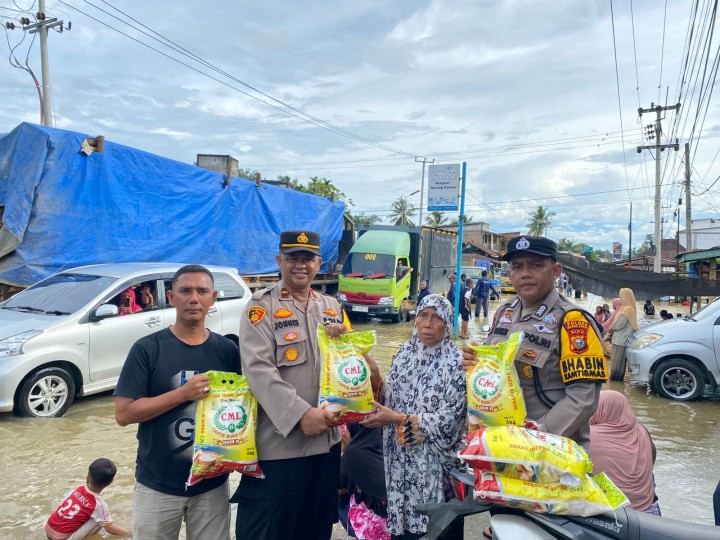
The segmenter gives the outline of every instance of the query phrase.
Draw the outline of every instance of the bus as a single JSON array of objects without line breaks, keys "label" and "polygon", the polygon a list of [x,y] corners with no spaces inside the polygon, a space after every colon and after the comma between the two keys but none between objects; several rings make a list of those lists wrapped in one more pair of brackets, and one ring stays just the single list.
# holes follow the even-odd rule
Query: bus
[{"label": "bus", "polygon": [[515,290],[511,283],[507,273],[509,266],[509,262],[502,262],[499,271],[495,271],[496,278],[500,280],[501,284],[501,292],[515,294]]}]

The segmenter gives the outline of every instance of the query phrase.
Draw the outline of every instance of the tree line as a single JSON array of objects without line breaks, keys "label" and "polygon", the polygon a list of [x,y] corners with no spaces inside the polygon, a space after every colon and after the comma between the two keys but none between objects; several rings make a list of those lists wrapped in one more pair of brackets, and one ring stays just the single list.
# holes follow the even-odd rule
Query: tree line
[{"label": "tree line", "polygon": [[[287,184],[291,189],[328,198],[334,201],[343,201],[346,205],[346,213],[356,225],[372,225],[381,223],[383,219],[377,214],[363,212],[353,213],[354,202],[334,184],[332,180],[323,177],[311,176],[306,184],[285,174],[277,177],[278,181]],[[388,224],[413,227],[417,226],[415,216],[419,213],[419,209],[409,201],[407,196],[400,196],[392,202],[387,220]],[[583,255],[592,260],[612,260],[611,250],[603,249],[595,250],[588,244],[563,237],[557,240],[558,250]],[[540,205],[530,213],[526,224],[527,234],[534,236],[547,236],[555,213],[543,205]],[[444,212],[432,211],[426,215],[423,226],[440,227],[447,225],[458,225],[460,220],[456,218],[451,219]],[[647,235],[643,243],[632,251],[634,256],[644,253],[653,247],[653,235]],[[240,177],[255,179],[256,170],[243,169],[238,172]],[[466,215],[462,217],[463,223],[473,223],[473,216]]]}]

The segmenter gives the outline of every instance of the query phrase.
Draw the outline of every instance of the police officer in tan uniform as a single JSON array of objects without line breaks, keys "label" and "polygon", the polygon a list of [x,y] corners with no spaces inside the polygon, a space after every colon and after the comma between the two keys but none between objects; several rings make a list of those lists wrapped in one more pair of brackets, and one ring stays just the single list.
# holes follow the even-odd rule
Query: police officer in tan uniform
[{"label": "police officer in tan uniform", "polygon": [[280,254],[276,257],[282,279],[274,286],[255,292],[245,311],[240,340],[243,373],[260,405],[256,439],[260,466],[265,475],[265,480],[244,476],[231,502],[238,502],[236,533],[238,540],[304,538],[315,540],[330,539],[337,512],[337,492],[339,477],[339,433],[335,415],[318,407],[321,359],[318,347],[317,328],[320,323],[325,325],[329,335],[336,337],[347,332],[341,307],[336,299],[313,291],[311,284],[321,264],[319,235],[315,231],[283,231],[280,236]]},{"label": "police officer in tan uniform", "polygon": [[[546,238],[525,235],[511,239],[506,253],[501,259],[509,261],[508,276],[518,296],[499,307],[487,337],[488,345],[506,341],[510,334],[521,331],[525,334],[515,357],[515,362],[527,410],[527,419],[537,422],[539,430],[571,438],[587,449],[589,445],[589,421],[597,407],[602,383],[607,379],[608,371],[599,331],[592,316],[559,294],[553,286],[563,267],[557,261],[557,248],[555,242]],[[467,368],[475,363],[466,354],[464,364]]]}]

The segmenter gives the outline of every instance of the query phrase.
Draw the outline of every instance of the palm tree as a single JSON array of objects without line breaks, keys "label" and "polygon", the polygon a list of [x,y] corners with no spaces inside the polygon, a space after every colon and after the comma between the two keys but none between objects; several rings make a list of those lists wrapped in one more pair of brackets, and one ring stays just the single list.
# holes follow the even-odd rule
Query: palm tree
[{"label": "palm tree", "polygon": [[448,218],[444,214],[443,212],[437,211],[431,211],[426,220],[426,224],[432,227],[439,227],[444,224],[448,222]]},{"label": "palm tree", "polygon": [[303,192],[308,193],[327,198],[333,201],[343,201],[349,206],[354,206],[353,201],[346,196],[337,186],[335,186],[332,180],[315,176],[311,177],[306,186],[296,179],[290,180],[290,176],[278,176],[278,181],[287,181],[292,189]]},{"label": "palm tree", "polygon": [[[473,217],[473,216],[468,215],[464,215],[463,214],[462,219],[463,224],[472,223],[474,218]],[[451,225],[459,225],[460,221],[460,218],[456,218],[458,219],[454,219],[451,223]]]},{"label": "palm tree", "polygon": [[575,248],[575,245],[572,239],[564,237],[557,240],[557,247],[558,251],[563,251],[574,252]]},{"label": "palm tree", "polygon": [[395,225],[401,225],[415,227],[414,223],[411,219],[415,212],[415,207],[408,200],[406,196],[401,196],[392,203],[391,207],[392,213],[389,220]]},{"label": "palm tree", "polygon": [[556,213],[548,211],[548,209],[541,205],[530,215],[530,219],[527,224],[528,230],[528,234],[534,236],[545,236],[547,230],[550,226],[553,217]]},{"label": "palm tree", "polygon": [[356,225],[372,225],[380,222],[381,220],[379,216],[375,214],[369,214],[362,213],[351,216]]}]

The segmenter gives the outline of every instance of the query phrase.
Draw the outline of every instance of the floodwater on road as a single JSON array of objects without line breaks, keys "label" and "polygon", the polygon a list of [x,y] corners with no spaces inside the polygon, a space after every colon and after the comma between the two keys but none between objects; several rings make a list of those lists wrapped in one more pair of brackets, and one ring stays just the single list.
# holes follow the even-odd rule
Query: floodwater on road
[{"label": "floodwater on road", "polygon": [[[83,482],[90,462],[99,457],[107,457],[116,462],[118,469],[116,481],[102,493],[117,524],[130,527],[132,515],[132,494],[136,446],[136,426],[120,427],[114,421],[114,398],[108,393],[79,400],[64,417],[53,419],[26,419],[0,413],[0,435],[4,448],[0,473],[3,483],[0,499],[0,539],[44,538],[44,522],[65,493]],[[643,386],[633,386],[619,382],[610,382],[606,387],[625,393],[641,422],[647,426],[652,435],[658,450],[655,474],[663,516],[699,523],[713,524],[712,494],[720,478],[720,396],[708,396],[697,402],[683,403],[662,399]],[[383,371],[387,370],[393,354],[412,333],[412,323],[390,324],[371,321],[355,323],[355,330],[377,330],[379,344],[375,352]],[[589,294],[588,298],[575,301],[592,312],[595,306],[609,301]],[[471,334],[481,339],[483,319],[470,321]],[[659,303],[656,312],[664,308],[674,313],[687,313],[687,308]],[[645,319],[639,302],[640,326],[652,322]],[[498,302],[491,302],[494,311]]]}]

